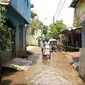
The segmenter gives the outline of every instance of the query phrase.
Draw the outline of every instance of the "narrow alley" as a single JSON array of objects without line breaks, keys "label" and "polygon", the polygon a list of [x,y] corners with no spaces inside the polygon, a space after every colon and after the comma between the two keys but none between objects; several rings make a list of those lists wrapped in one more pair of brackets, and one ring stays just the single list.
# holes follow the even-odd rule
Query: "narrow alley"
[{"label": "narrow alley", "polygon": [[[15,72],[8,76],[4,76],[2,81],[2,84],[0,85],[84,85],[84,84],[80,77],[79,76],[78,72],[70,65],[68,60],[67,57],[65,57],[62,53],[57,51],[58,52],[54,52],[53,51],[51,60],[46,60],[42,59],[41,52],[39,47],[32,47],[34,48],[28,49],[29,52],[33,52],[34,54],[30,56],[28,56],[28,59],[30,59],[34,62],[33,63],[30,68],[26,71],[21,71]],[[10,80],[11,82],[9,84],[3,80]],[[4,84],[3,82],[4,81]]]},{"label": "narrow alley", "polygon": [[85,0],[0,0],[0,51],[0,85],[85,85]]},{"label": "narrow alley", "polygon": [[[41,54],[40,55],[38,59],[37,64],[35,64],[32,66],[30,68],[25,74],[26,80],[27,78],[28,85],[81,85],[81,84],[83,85],[83,83],[79,76],[78,72],[69,64],[67,57],[65,57],[62,53],[57,51],[57,52],[52,53],[52,57],[51,60],[43,60]],[[35,50],[36,52],[36,49]]]}]

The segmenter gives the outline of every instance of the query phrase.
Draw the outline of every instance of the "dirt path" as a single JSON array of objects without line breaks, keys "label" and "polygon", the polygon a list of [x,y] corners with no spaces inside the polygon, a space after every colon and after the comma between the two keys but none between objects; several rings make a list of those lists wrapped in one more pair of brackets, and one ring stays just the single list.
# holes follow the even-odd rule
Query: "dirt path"
[{"label": "dirt path", "polygon": [[29,85],[84,85],[84,84],[80,78],[78,72],[74,69],[73,68],[69,63],[67,57],[66,57],[60,52],[55,52],[57,53],[52,53],[52,59],[50,60],[43,60],[41,54],[38,59],[37,64],[35,64],[32,66],[31,67],[26,73],[25,71],[25,76],[27,80],[28,84]]},{"label": "dirt path", "polygon": [[80,78],[78,72],[74,69],[73,68],[69,63],[67,58],[60,52],[52,53],[52,59],[50,60],[43,60],[41,55],[40,52],[40,48],[36,47],[32,48],[34,49],[29,49],[30,52],[34,52],[36,54],[29,56],[28,55],[28,59],[34,60],[33,61],[34,63],[32,65],[27,71],[19,72],[15,72],[11,74],[8,76],[6,76],[4,77],[2,83],[4,80],[8,80],[9,83],[3,84],[1,85],[85,85]]}]

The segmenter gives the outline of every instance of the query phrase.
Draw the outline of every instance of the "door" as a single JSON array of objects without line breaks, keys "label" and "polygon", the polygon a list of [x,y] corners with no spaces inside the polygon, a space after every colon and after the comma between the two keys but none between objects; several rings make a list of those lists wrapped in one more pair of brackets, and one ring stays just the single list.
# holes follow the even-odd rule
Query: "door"
[{"label": "door", "polygon": [[23,54],[23,25],[19,25],[19,55],[22,56]]}]

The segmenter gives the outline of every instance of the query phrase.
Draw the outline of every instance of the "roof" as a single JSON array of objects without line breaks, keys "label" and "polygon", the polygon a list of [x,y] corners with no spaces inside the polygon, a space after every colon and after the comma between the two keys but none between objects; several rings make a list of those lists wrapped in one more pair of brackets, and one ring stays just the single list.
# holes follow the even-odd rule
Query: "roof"
[{"label": "roof", "polygon": [[1,2],[0,0],[0,5],[9,5],[9,2],[5,3],[6,2]]},{"label": "roof", "polygon": [[71,32],[67,29],[64,30],[59,33],[62,34],[67,32]]},{"label": "roof", "polygon": [[75,8],[79,0],[73,0],[70,6],[71,7]]},{"label": "roof", "polygon": [[54,41],[58,41],[55,39],[49,39],[48,44],[50,44],[50,42]]},{"label": "roof", "polygon": [[33,11],[31,11],[31,17],[34,17],[38,15]]}]

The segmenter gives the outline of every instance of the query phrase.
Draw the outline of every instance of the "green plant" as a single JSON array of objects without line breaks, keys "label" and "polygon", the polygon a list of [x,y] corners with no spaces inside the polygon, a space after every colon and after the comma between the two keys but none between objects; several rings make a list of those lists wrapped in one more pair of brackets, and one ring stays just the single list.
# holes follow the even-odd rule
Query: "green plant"
[{"label": "green plant", "polygon": [[38,36],[37,39],[40,40],[44,40],[46,39],[42,36]]},{"label": "green plant", "polygon": [[11,37],[14,33],[14,31],[10,28],[5,25],[6,21],[6,19],[5,15],[7,11],[4,6],[1,6],[0,4],[0,13],[1,11],[0,16],[0,49],[3,50],[11,50],[12,48],[13,40],[12,42],[12,37]]},{"label": "green plant", "polygon": [[52,35],[50,37],[54,38],[58,38],[59,33],[63,30],[67,28],[67,27],[63,22],[63,20],[57,20],[55,24],[50,24],[50,30],[49,35]]},{"label": "green plant", "polygon": [[74,17],[73,26],[76,27],[77,27],[81,25],[81,20],[79,18],[79,20],[75,18]]}]

